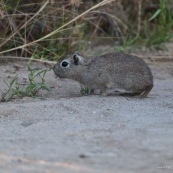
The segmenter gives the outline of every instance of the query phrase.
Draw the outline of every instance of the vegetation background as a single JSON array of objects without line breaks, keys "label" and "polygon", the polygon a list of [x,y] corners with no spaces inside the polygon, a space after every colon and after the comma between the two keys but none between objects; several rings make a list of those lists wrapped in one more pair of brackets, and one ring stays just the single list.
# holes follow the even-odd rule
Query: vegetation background
[{"label": "vegetation background", "polygon": [[172,11],[173,7],[173,0],[86,0],[41,0],[0,0],[0,56],[5,56],[32,57],[33,59],[50,60],[56,60],[60,57],[68,54],[76,50],[84,53],[89,51],[95,47],[100,45],[111,44],[113,48],[119,51],[126,51],[126,47],[153,47],[159,49],[164,49],[163,43],[171,40],[172,37],[173,15]]}]

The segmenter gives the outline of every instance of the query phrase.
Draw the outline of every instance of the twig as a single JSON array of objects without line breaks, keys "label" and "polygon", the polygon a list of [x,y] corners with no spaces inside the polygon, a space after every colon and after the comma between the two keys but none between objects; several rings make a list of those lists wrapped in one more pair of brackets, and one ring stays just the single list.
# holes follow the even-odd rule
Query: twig
[{"label": "twig", "polygon": [[[97,4],[84,12],[73,19],[65,24],[54,31],[41,38],[29,43],[25,44],[21,46],[20,46],[10,49],[0,52],[0,54],[1,54],[12,51],[19,49],[26,48],[24,47],[30,46],[47,38],[57,33],[58,32],[59,32],[65,27],[77,20],[88,13],[89,12],[101,6],[103,6],[108,3],[115,1],[118,1],[116,0],[103,0],[103,1]],[[48,3],[50,1],[46,1],[46,2],[38,12],[29,20],[28,21],[27,23],[29,22],[43,10]],[[25,24],[21,27],[24,27],[26,24]],[[10,39],[8,37],[8,40],[6,42]],[[2,45],[1,43],[0,47]]]},{"label": "twig", "polygon": [[137,18],[138,23],[137,30],[137,34],[139,34],[141,29],[141,10],[142,0],[138,0],[138,20]]},{"label": "twig", "polygon": [[[13,59],[27,60],[31,60],[31,58],[22,57],[8,56],[0,56],[0,59],[8,59],[15,60]],[[56,64],[56,61],[40,60],[41,59],[32,59],[32,61],[44,63],[52,64]]]},{"label": "twig", "polygon": [[[0,47],[1,47],[7,42],[17,33],[18,33],[18,31],[25,27],[28,23],[40,13],[46,6],[49,2],[49,1],[50,0],[46,1],[44,5],[40,8],[38,12],[26,22],[23,24],[25,25],[23,25],[18,29],[9,37],[2,43],[1,42]],[[14,48],[4,51],[0,52],[0,54],[7,52],[9,52],[13,50],[16,50],[20,48],[24,48],[28,46],[24,46],[28,44],[25,44],[25,45]]]}]

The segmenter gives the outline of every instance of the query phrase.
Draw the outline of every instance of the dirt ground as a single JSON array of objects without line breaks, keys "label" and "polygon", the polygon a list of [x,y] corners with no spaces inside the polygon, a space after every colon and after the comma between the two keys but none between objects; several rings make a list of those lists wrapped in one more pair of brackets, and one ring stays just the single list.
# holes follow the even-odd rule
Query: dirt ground
[{"label": "dirt ground", "polygon": [[[93,173],[116,173],[120,172],[131,173],[137,172],[146,173],[173,172],[173,152],[172,148],[173,144],[173,55],[171,47],[172,43],[167,45],[169,50],[166,52],[153,51],[155,52],[135,52],[149,64],[154,76],[154,87],[146,99],[142,99],[130,97],[114,96],[103,97],[98,95],[80,96],[80,86],[77,82],[66,79],[57,79],[51,70],[46,75],[46,82],[51,88],[51,92],[41,92],[39,98],[32,98],[26,97],[22,99],[15,99],[9,102],[4,102],[0,104],[0,134],[1,138],[0,147],[0,172],[5,173],[21,173],[25,172],[40,173],[53,173],[57,172],[70,173],[76,172]],[[16,61],[14,62],[1,61],[0,66],[1,70],[0,77],[0,93],[2,94],[5,88],[4,79],[9,80],[18,73],[20,82],[26,79],[28,75],[26,62]],[[47,68],[39,63],[34,63],[32,67],[41,68]]]}]

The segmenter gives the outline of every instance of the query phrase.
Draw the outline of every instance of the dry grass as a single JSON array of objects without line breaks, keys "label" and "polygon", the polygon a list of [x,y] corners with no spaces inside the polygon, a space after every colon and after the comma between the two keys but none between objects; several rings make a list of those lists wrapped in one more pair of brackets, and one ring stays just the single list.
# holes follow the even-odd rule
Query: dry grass
[{"label": "dry grass", "polygon": [[[53,6],[59,6],[59,4],[53,1],[49,2],[49,0],[39,4],[40,8],[36,13],[31,15],[32,14],[24,13],[24,15],[21,11],[19,15],[14,13],[10,15],[8,14],[8,10],[4,11],[4,14],[6,17],[10,27],[8,29],[10,30],[10,34],[7,34],[5,38],[1,41],[0,47],[2,48],[0,53],[1,54],[14,51],[16,50],[20,50],[21,55],[25,55],[23,52],[31,54],[36,54],[37,52],[34,48],[34,53],[32,49],[29,48],[36,47],[40,47],[44,50],[48,52],[53,54],[55,57],[56,53],[56,50],[55,53],[50,50],[50,52],[49,51],[46,47],[43,47],[45,42],[49,42],[50,44],[56,42],[58,39],[58,42],[62,42],[68,38],[63,38],[60,36],[57,37],[58,34],[61,35],[68,31],[74,30],[79,27],[81,25],[77,23],[78,19],[80,19],[91,11],[95,9],[110,3],[116,0],[104,0],[85,11],[80,14],[73,14],[74,9],[75,7],[79,7],[82,2],[78,0],[71,0],[71,1],[60,8],[60,6],[55,12],[54,8],[53,11],[54,13],[58,13],[59,15],[63,10],[62,16],[56,18],[56,16],[53,16],[50,23],[49,22],[49,15],[53,12],[48,9],[52,10]],[[33,34],[37,28],[38,27],[32,28],[28,31],[28,29],[36,22],[40,22],[42,26],[38,29],[42,30],[42,31],[44,35],[38,38],[38,39],[34,37],[35,35]],[[16,18],[22,18],[24,22],[20,22],[17,27],[16,25]],[[3,48],[4,46],[6,49],[6,45],[12,42],[13,42],[13,44],[12,48],[9,48],[5,50]],[[58,26],[57,25],[53,23],[59,22],[57,21],[59,20],[63,20],[59,27],[57,29],[53,29]],[[66,22],[66,17],[69,17],[68,14],[71,14],[72,12],[73,18]],[[70,10],[65,8],[71,6],[72,10],[73,11],[68,11]],[[74,22],[76,26],[72,27],[72,25]],[[42,15],[46,10],[47,14]],[[54,25],[56,26],[49,27],[51,26],[48,24]],[[31,4],[33,6],[38,4]],[[14,9],[15,12],[18,9]],[[65,13],[67,13],[67,16],[65,16]],[[6,9],[4,4],[4,9]],[[47,22],[44,24],[45,20]],[[42,42],[43,46],[40,43]],[[79,34],[81,33],[76,33]],[[37,34],[36,37],[38,36]],[[52,38],[55,37],[57,38]]]},{"label": "dry grass", "polygon": [[[47,0],[41,1],[36,0],[32,1],[28,0],[11,0],[5,1],[2,0],[0,4],[0,54],[4,56],[9,55],[24,57],[32,57],[32,59],[39,59],[43,61],[48,59],[51,60],[56,60],[57,58],[74,50],[78,50],[83,51],[87,50],[91,42],[97,38],[102,38],[103,42],[107,38],[111,40],[115,43],[121,44],[125,36],[130,34],[132,37],[140,34],[144,29],[144,18],[149,19],[153,13],[152,8],[158,9],[152,6],[155,1],[157,6],[159,0],[131,0],[127,1],[119,0],[99,0],[95,1],[69,0],[68,1],[62,0],[58,1],[52,0]],[[148,9],[150,14],[145,14]]]}]

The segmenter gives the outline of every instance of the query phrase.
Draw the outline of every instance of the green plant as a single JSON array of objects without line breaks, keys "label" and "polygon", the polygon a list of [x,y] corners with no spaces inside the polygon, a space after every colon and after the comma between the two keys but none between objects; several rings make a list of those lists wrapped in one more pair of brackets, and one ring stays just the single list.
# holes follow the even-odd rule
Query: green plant
[{"label": "green plant", "polygon": [[116,50],[117,51],[121,53],[130,53],[132,50],[133,49],[136,47],[139,42],[140,38],[141,39],[139,35],[138,34],[134,37],[133,37],[129,35],[126,36],[122,41],[122,46],[119,48],[115,48]]},{"label": "green plant", "polygon": [[[144,23],[145,33],[146,39],[147,37],[145,44],[147,47],[154,46],[154,47],[163,49],[164,48],[161,44],[168,41],[172,38],[173,34],[172,32],[173,22],[172,17],[173,19],[173,13],[170,7],[169,2],[168,0],[159,0],[160,7],[151,17],[148,21]],[[152,32],[149,26],[152,21],[153,21],[157,22],[153,25],[154,29],[153,28]]]},{"label": "green plant", "polygon": [[13,95],[17,94],[15,93],[18,92],[18,88],[17,85],[15,89],[12,87],[15,85],[18,78],[18,75],[17,75],[9,82],[11,83],[7,83],[4,79],[4,83],[6,84],[7,88],[5,92],[1,95],[1,102],[4,102],[9,100],[15,96]]},{"label": "green plant", "polygon": [[83,87],[85,88],[81,88],[80,93],[83,95],[90,95],[91,94],[91,90],[87,87]]},{"label": "green plant", "polygon": [[3,94],[2,94],[1,98],[1,102],[5,102],[10,100],[14,98],[22,98],[26,96],[30,97],[34,97],[38,96],[39,91],[41,90],[45,90],[50,91],[50,89],[45,82],[45,76],[46,74],[50,69],[39,70],[33,69],[32,70],[30,66],[28,66],[29,73],[28,76],[28,84],[25,84],[27,85],[23,87],[18,81],[18,74],[8,83],[5,81],[4,81],[7,87],[7,88]]},{"label": "green plant", "polygon": [[[37,96],[38,92],[41,90],[45,90],[50,91],[50,89],[45,82],[45,77],[46,73],[51,69],[47,69],[41,70],[40,71],[36,69],[31,69],[29,65],[28,67],[29,71],[30,72],[28,76],[29,80],[29,84],[25,87],[24,94],[25,95],[26,93],[26,96],[33,97]],[[37,79],[41,81],[37,82],[36,78],[38,77],[40,79]]]}]

